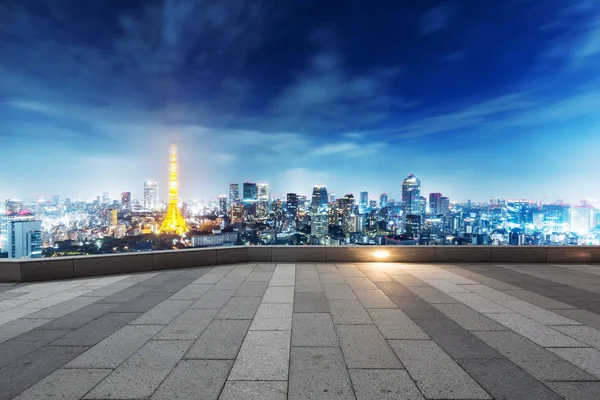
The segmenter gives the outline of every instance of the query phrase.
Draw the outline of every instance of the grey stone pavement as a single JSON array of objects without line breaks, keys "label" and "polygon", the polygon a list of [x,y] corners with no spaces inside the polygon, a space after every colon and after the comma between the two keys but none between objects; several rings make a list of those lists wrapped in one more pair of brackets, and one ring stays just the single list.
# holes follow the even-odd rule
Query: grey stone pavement
[{"label": "grey stone pavement", "polygon": [[0,399],[296,399],[600,399],[600,265],[403,264],[399,263],[299,264],[245,264],[29,284],[0,284]]}]

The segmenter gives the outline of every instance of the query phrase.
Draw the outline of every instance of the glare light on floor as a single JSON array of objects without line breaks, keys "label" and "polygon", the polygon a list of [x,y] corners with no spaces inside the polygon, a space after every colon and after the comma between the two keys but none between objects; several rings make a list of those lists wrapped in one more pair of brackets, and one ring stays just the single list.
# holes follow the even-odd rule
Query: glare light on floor
[{"label": "glare light on floor", "polygon": [[372,254],[376,257],[379,258],[385,258],[389,256],[389,252],[385,251],[376,251]]}]

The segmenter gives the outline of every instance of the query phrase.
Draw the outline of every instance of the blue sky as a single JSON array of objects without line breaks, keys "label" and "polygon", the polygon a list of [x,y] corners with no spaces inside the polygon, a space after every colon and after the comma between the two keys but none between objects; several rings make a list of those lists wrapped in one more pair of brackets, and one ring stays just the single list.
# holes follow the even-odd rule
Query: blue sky
[{"label": "blue sky", "polygon": [[578,200],[600,196],[600,9],[594,0],[419,1],[307,0],[284,1],[274,0],[119,1],[101,0],[0,0],[0,197],[30,197],[34,192],[91,198],[106,190],[114,197],[124,190],[140,196],[145,178],[161,181],[161,197],[166,198],[166,175],[170,140],[175,138],[180,148],[182,198],[206,198],[226,193],[228,182],[270,182],[274,195],[291,191],[309,194],[313,184],[322,183],[338,195],[365,190],[400,198],[401,180],[412,172],[420,178],[424,193],[441,192],[457,200],[486,200],[493,197]]}]

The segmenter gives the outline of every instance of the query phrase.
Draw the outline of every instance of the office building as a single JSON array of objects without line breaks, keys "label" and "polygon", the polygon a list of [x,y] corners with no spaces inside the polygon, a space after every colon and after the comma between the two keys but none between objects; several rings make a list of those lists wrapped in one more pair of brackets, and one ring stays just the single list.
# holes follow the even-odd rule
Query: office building
[{"label": "office building", "polygon": [[404,218],[408,215],[420,215],[421,211],[420,180],[412,174],[402,181],[402,204]]},{"label": "office building", "polygon": [[219,212],[223,214],[227,214],[227,208],[228,210],[227,203],[227,197],[224,195],[218,197],[218,204]]},{"label": "office building", "polygon": [[257,186],[258,197],[258,201],[267,202],[269,201],[269,184],[267,183],[258,183]]},{"label": "office building", "polygon": [[102,193],[101,204],[104,205],[109,205],[111,204],[111,200],[108,192],[104,192]]},{"label": "office building", "polygon": [[562,233],[567,231],[569,226],[569,207],[562,204],[545,204],[542,206],[542,210],[544,213],[544,228],[547,232],[552,233]]},{"label": "office building", "polygon": [[131,210],[131,193],[129,192],[123,192],[121,195],[121,202],[122,208],[127,210]]},{"label": "office building", "polygon": [[324,185],[315,185],[313,189],[310,211],[311,217],[311,235],[316,237],[322,245],[328,233],[328,214],[329,210],[327,190]]},{"label": "office building", "polygon": [[380,208],[382,208],[387,207],[388,203],[388,196],[386,193],[382,193],[380,196]]},{"label": "office building", "polygon": [[440,209],[441,211],[441,202],[442,194],[440,193],[430,193],[429,196],[429,210],[431,215],[437,215],[441,214]]},{"label": "office building", "polygon": [[295,220],[297,216],[299,201],[298,197],[296,193],[288,193],[287,195],[286,210],[287,216],[289,220]]},{"label": "office building", "polygon": [[19,199],[7,199],[5,202],[6,212],[7,214],[12,213],[19,213],[23,211],[24,211],[24,201]]},{"label": "office building", "polygon": [[360,192],[359,203],[359,208],[361,213],[365,213],[368,206],[368,192],[366,191],[362,191],[364,192]]},{"label": "office building", "polygon": [[588,206],[575,206],[570,209],[570,231],[581,234],[585,234],[589,232],[592,222],[593,208]]},{"label": "office building", "polygon": [[154,181],[144,181],[144,192],[143,205],[145,210],[154,210],[158,209],[158,183]]},{"label": "office building", "polygon": [[8,258],[40,258],[42,253],[42,228],[40,220],[30,220],[28,221],[18,220],[7,221],[7,235],[8,243],[7,247],[8,253]]},{"label": "office building", "polygon": [[241,204],[233,204],[231,207],[231,223],[242,223],[244,219],[244,206]]},{"label": "office building", "polygon": [[239,203],[240,199],[239,192],[239,184],[230,184],[229,187],[229,202],[230,206]]},{"label": "office building", "polygon": [[438,215],[442,215],[447,216],[450,212],[449,208],[450,204],[450,201],[448,197],[441,197],[439,201],[439,206]]},{"label": "office building", "polygon": [[256,183],[246,182],[244,183],[243,184],[243,201],[245,204],[253,202],[256,202],[258,199],[258,188]]}]

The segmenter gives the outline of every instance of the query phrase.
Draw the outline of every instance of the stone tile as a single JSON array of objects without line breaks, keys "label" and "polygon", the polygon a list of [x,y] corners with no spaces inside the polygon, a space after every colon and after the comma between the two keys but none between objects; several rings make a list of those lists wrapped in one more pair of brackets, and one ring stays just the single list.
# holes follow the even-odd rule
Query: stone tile
[{"label": "stone tile", "polygon": [[555,326],[552,328],[571,337],[595,348],[600,350],[600,331],[594,328],[586,326]]},{"label": "stone tile", "polygon": [[323,286],[326,298],[329,300],[356,300],[357,298],[350,286],[346,284],[324,284]]},{"label": "stone tile", "polygon": [[371,280],[375,283],[382,282],[394,282],[396,281],[387,274],[387,273],[375,271],[365,271],[364,274]]},{"label": "stone tile", "polygon": [[329,308],[328,303],[324,293],[323,292],[313,293],[305,293],[301,292],[299,293],[295,293],[293,307],[294,312],[305,313],[315,312],[318,313],[329,313]]},{"label": "stone tile", "polygon": [[379,289],[370,279],[366,278],[345,278],[348,285],[354,290],[377,290]]},{"label": "stone tile", "polygon": [[269,285],[270,287],[275,286],[294,286],[295,282],[295,276],[290,274],[291,275],[276,275],[276,273],[274,273],[270,281],[269,280]]},{"label": "stone tile", "polygon": [[388,344],[377,328],[373,325],[337,325],[336,330],[344,355],[345,360],[348,368],[402,368],[401,364]]},{"label": "stone tile", "polygon": [[409,296],[414,296],[415,294],[405,286],[401,284],[394,280],[388,282],[386,281],[381,281],[375,282],[376,286],[381,290],[388,296],[400,297]]},{"label": "stone tile", "polygon": [[40,311],[26,316],[26,318],[56,319],[94,303],[100,299],[99,297],[84,297],[81,296],[74,298],[53,306],[51,306]]},{"label": "stone tile", "polygon": [[134,324],[167,324],[169,323],[186,309],[193,303],[191,300],[166,300],[143,314],[131,323]]},{"label": "stone tile", "polygon": [[[17,297],[23,295],[23,293],[15,292],[8,292],[2,291],[3,286],[0,285],[0,305],[2,301],[3,301]],[[8,287],[8,285],[6,288],[7,290],[12,289],[12,286]],[[318,280],[318,275],[317,278]]]},{"label": "stone tile", "polygon": [[449,296],[438,289],[433,287],[411,287],[410,291],[418,296],[422,299],[431,304],[456,304],[457,300]]},{"label": "stone tile", "polygon": [[519,314],[488,314],[488,317],[516,332],[543,347],[586,347],[584,344],[561,333]]},{"label": "stone tile", "polygon": [[324,284],[347,284],[346,280],[345,279],[339,272],[334,272],[336,273],[319,273],[320,279],[323,285]]},{"label": "stone tile", "polygon": [[294,297],[294,287],[268,287],[263,297],[262,302],[267,303],[293,303]]},{"label": "stone tile", "polygon": [[287,400],[287,382],[281,381],[227,381],[219,399],[220,400]]},{"label": "stone tile", "polygon": [[434,304],[434,307],[468,331],[497,331],[508,330],[505,326],[499,324],[486,316],[475,311],[469,307],[463,304],[458,304]]},{"label": "stone tile", "polygon": [[339,347],[292,347],[291,352],[288,400],[302,400],[309,399],[313,400],[328,399],[350,400],[355,398],[343,355]]},{"label": "stone tile", "polygon": [[0,345],[0,369],[21,357],[32,352],[66,334],[70,331],[63,330],[33,330],[6,341]]},{"label": "stone tile", "polygon": [[54,346],[93,346],[103,340],[129,323],[141,315],[138,313],[108,313],[51,343]]},{"label": "stone tile", "polygon": [[444,293],[469,293],[469,290],[464,287],[448,281],[440,279],[423,279],[424,282],[437,289]]},{"label": "stone tile", "polygon": [[70,346],[61,347],[55,346],[44,346],[29,354],[19,358],[10,364],[0,369],[0,399],[11,399],[43,379],[86,350],[88,347]]},{"label": "stone tile", "polygon": [[390,273],[389,275],[395,280],[406,287],[421,286],[429,287],[430,285],[419,279],[411,275],[407,274],[394,274]]},{"label": "stone tile", "polygon": [[358,300],[330,300],[329,304],[333,320],[335,324],[372,324],[373,322],[361,304]]},{"label": "stone tile", "polygon": [[174,294],[169,298],[172,300],[197,300],[202,297],[205,293],[214,286],[211,284],[191,284],[186,286]]},{"label": "stone tile", "polygon": [[575,309],[571,310],[567,309],[555,309],[554,312],[581,323],[595,328],[600,330],[600,315],[591,312],[586,310]]},{"label": "stone tile", "polygon": [[515,301],[497,301],[502,305],[507,308],[527,317],[544,325],[580,325],[580,323],[578,322],[562,316],[551,311],[546,310],[542,308],[528,303],[522,300],[517,300]]},{"label": "stone tile", "polygon": [[497,303],[487,299],[477,294],[473,293],[447,293],[452,297],[464,304],[470,307],[476,311],[482,313],[512,313],[513,311],[502,306]]},{"label": "stone tile", "polygon": [[554,348],[550,350],[562,358],[588,372],[594,376],[600,379],[600,351],[593,348]]},{"label": "stone tile", "polygon": [[319,275],[316,269],[312,270],[300,269],[296,271],[296,279],[319,279]]},{"label": "stone tile", "polygon": [[254,268],[254,266],[249,266],[241,265],[243,266],[238,266],[231,270],[226,276],[228,278],[241,278],[245,279],[253,272]]},{"label": "stone tile", "polygon": [[512,296],[512,293],[503,292],[487,286],[477,284],[479,285],[463,285],[471,292],[478,294],[483,297],[493,301],[514,301],[519,299]]},{"label": "stone tile", "polygon": [[295,285],[295,292],[323,292],[323,287],[321,283],[320,279],[301,279],[297,278]]},{"label": "stone tile", "polygon": [[154,338],[158,340],[196,340],[217,314],[219,310],[209,309],[188,309],[183,312],[159,332]]},{"label": "stone tile", "polygon": [[60,369],[50,375],[19,395],[14,399],[21,400],[31,400],[57,398],[66,399],[79,399],[112,372],[110,369]]},{"label": "stone tile", "polygon": [[530,291],[524,290],[516,290],[512,291],[505,291],[512,296],[528,302],[543,308],[551,310],[564,309],[574,309],[575,307],[557,300],[546,297]]},{"label": "stone tile", "polygon": [[465,369],[482,387],[496,399],[508,399],[523,400],[538,399],[559,400],[562,398],[539,381],[506,359],[477,360],[472,359],[468,360],[458,360],[459,365]]},{"label": "stone tile", "polygon": [[251,320],[213,320],[200,336],[199,338],[192,346],[186,354],[184,358],[189,359],[235,359],[250,325]]},{"label": "stone tile", "polygon": [[244,282],[237,290],[234,295],[236,297],[261,297],[264,295],[267,288],[268,282]]},{"label": "stone tile", "polygon": [[161,341],[150,341],[122,364],[111,374],[85,396],[84,399],[137,399],[150,397],[168,375],[182,357],[192,343],[191,341]]},{"label": "stone tile", "polygon": [[490,399],[489,395],[453,360],[433,341],[416,340],[391,340],[389,343],[408,372],[426,398],[431,399]]},{"label": "stone tile", "polygon": [[214,285],[213,288],[215,290],[236,290],[241,286],[245,279],[246,278],[236,278],[224,277],[224,278]]},{"label": "stone tile", "polygon": [[405,370],[367,369],[350,369],[349,371],[357,400],[387,399],[392,400],[410,400],[425,399],[410,376]]},{"label": "stone tile", "polygon": [[236,359],[228,380],[287,380],[289,363],[291,331],[249,331],[244,341]]},{"label": "stone tile", "polygon": [[565,400],[597,400],[600,392],[600,382],[548,382],[547,385],[553,390],[561,395]]},{"label": "stone tile", "polygon": [[246,282],[269,282],[272,276],[272,272],[266,272],[256,271],[256,270],[250,274],[246,279]]},{"label": "stone tile", "polygon": [[127,325],[114,333],[67,364],[64,368],[104,368],[115,369],[128,358],[144,345],[161,330],[163,326],[159,325]]},{"label": "stone tile", "polygon": [[340,268],[338,265],[338,269],[340,273],[340,274],[346,278],[366,278],[365,274],[361,272],[358,268],[354,267],[344,267]]},{"label": "stone tile", "polygon": [[292,341],[292,346],[310,346],[314,347],[339,346],[332,319],[330,314],[326,313],[294,313],[293,318]]},{"label": "stone tile", "polygon": [[226,381],[233,362],[229,360],[182,360],[162,383],[154,394],[150,399],[163,399],[167,400],[176,399],[190,399],[217,400]]},{"label": "stone tile", "polygon": [[393,302],[380,290],[354,290],[355,295],[357,296],[359,300],[365,309],[374,308],[378,308],[382,309],[391,308],[397,308],[394,302]]},{"label": "stone tile", "polygon": [[121,305],[115,309],[115,312],[133,312],[142,313],[146,312],[169,298],[171,294],[170,292],[159,292],[151,291],[141,295],[134,299]]},{"label": "stone tile", "polygon": [[1,326],[10,322],[42,310],[42,308],[12,308],[7,310],[0,312],[0,326]]},{"label": "stone tile", "polygon": [[235,290],[210,290],[190,306],[191,309],[217,309],[219,310],[224,307],[227,302],[232,298],[235,293]]},{"label": "stone tile", "polygon": [[0,326],[0,344],[6,341],[39,327],[52,321],[51,319],[19,319]]},{"label": "stone tile", "polygon": [[429,339],[429,336],[400,309],[369,309],[367,311],[375,324],[382,334],[385,339]]},{"label": "stone tile", "polygon": [[326,273],[339,273],[338,269],[337,268],[334,264],[315,264],[316,267],[319,274]]},{"label": "stone tile", "polygon": [[95,303],[56,319],[42,326],[41,329],[77,329],[86,324],[106,314],[119,307],[118,303]]},{"label": "stone tile", "polygon": [[293,307],[291,303],[261,303],[258,309],[249,330],[292,330],[292,317]]},{"label": "stone tile", "polygon": [[232,297],[217,315],[216,319],[252,319],[260,303],[260,297]]},{"label": "stone tile", "polygon": [[422,320],[437,319],[443,315],[433,306],[417,296],[411,297],[390,297],[391,300],[414,321],[420,321]]}]

